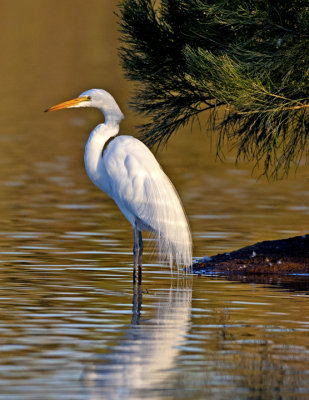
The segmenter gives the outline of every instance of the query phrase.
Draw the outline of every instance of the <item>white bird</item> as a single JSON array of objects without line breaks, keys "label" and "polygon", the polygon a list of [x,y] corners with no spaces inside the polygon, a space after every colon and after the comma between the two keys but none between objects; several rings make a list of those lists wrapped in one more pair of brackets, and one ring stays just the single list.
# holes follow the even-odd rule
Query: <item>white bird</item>
[{"label": "white bird", "polygon": [[171,266],[174,261],[177,266],[190,267],[192,262],[192,244],[190,230],[181,202],[173,185],[162,169],[152,153],[142,142],[131,136],[119,135],[119,125],[124,116],[113,97],[107,91],[100,89],[92,89],[82,93],[79,97],[59,104],[46,110],[51,111],[67,108],[90,107],[98,108],[104,115],[105,121],[97,126],[91,133],[86,144],[84,158],[85,166],[88,176],[94,184],[112,198],[133,227],[134,237],[134,278],[137,265],[141,270],[143,248],[142,231],[151,231],[158,237],[160,260],[168,260]]}]

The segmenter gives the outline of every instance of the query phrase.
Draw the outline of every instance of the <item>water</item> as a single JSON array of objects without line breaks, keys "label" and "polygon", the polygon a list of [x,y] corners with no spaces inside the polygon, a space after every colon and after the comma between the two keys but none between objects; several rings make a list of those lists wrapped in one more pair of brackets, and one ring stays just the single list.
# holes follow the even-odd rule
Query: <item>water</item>
[{"label": "water", "polygon": [[[3,1],[0,45],[4,56],[0,68],[2,78],[0,153],[0,217],[0,400],[103,399],[302,399],[309,396],[309,313],[308,288],[304,285],[292,289],[284,280],[274,285],[267,283],[240,283],[214,277],[184,276],[171,273],[168,267],[156,263],[150,240],[145,241],[146,249],[142,288],[132,288],[132,234],[130,226],[112,201],[98,191],[90,182],[83,168],[83,149],[88,133],[101,119],[96,110],[77,110],[48,114],[42,112],[47,107],[72,97],[91,87],[103,87],[113,93],[128,117],[122,125],[122,132],[132,132],[136,116],[126,106],[130,88],[118,67],[116,22],[113,13],[117,2],[73,1],[48,3],[30,0],[26,3]],[[261,240],[281,238],[308,233],[308,171],[303,166],[287,180],[270,183],[251,174],[251,166],[241,163],[236,167],[230,153],[224,163],[216,162],[210,139],[195,126],[178,134],[158,158],[179,190],[189,217],[194,241],[194,257],[201,257],[235,249]]]},{"label": "water", "polygon": [[107,267],[88,266],[78,259],[65,266],[55,265],[31,265],[13,269],[2,279],[1,286],[1,399],[117,399],[226,398],[232,395],[238,399],[261,398],[304,398],[308,396],[309,328],[308,297],[302,293],[252,284],[243,284],[212,278],[197,277],[182,279],[148,265],[145,269],[142,291],[133,291],[131,283],[131,270],[125,266],[111,264]]}]

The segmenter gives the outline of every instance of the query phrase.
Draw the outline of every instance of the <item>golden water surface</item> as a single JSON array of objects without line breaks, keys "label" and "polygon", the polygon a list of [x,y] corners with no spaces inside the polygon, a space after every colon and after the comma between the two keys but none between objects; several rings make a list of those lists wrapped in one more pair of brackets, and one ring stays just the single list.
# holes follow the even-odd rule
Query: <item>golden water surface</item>
[{"label": "golden water surface", "polygon": [[[113,94],[126,116],[121,132],[133,134],[138,118],[127,106],[133,86],[124,79],[117,54],[118,40],[116,9],[118,0],[11,1],[0,0],[1,91],[0,102],[0,219],[0,399],[51,400],[56,399],[304,399],[309,397],[309,306],[307,292],[277,286],[231,282],[213,277],[178,277],[165,266],[156,263],[150,242],[146,241],[146,249],[142,292],[132,290],[132,228],[111,200],[94,187],[86,175],[83,164],[83,149],[89,132],[103,118],[97,110],[71,110],[47,114],[43,110],[93,87],[104,88]],[[186,209],[192,230],[195,258],[231,250],[263,240],[306,234],[308,230],[308,169],[302,166],[286,180],[274,182],[258,179],[259,171],[252,175],[252,165],[234,164],[233,154],[228,152],[224,162],[215,161],[215,134],[207,134],[197,125],[181,131],[157,157],[179,191]]]}]

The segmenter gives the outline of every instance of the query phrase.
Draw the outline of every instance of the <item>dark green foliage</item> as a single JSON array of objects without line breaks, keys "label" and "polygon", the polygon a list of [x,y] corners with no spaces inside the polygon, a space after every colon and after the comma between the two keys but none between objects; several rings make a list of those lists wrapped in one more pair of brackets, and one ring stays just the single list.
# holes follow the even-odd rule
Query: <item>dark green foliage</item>
[{"label": "dark green foliage", "polygon": [[309,131],[309,0],[273,1],[221,0],[217,1],[197,0],[165,0],[155,3],[150,0],[125,0],[120,4],[122,40],[121,56],[126,75],[138,84],[135,96],[132,103],[136,110],[150,117],[150,122],[140,127],[144,141],[151,145],[165,144],[173,132],[206,109],[211,110],[211,123],[219,128],[219,147],[226,136],[238,147],[238,156],[264,163],[264,169],[274,174],[288,171],[292,162],[296,164],[307,150]]}]

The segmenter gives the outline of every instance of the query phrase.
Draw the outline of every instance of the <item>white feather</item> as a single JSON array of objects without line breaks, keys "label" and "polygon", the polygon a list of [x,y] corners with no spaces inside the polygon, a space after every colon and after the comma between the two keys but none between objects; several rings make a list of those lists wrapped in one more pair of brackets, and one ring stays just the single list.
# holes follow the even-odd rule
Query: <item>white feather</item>
[{"label": "white feather", "polygon": [[106,172],[110,179],[112,190],[111,196],[132,225],[142,231],[147,230],[154,232],[158,238],[160,255],[162,260],[167,260],[172,264],[174,260],[177,266],[190,266],[192,258],[191,250],[192,246],[190,230],[181,202],[173,185],[162,169],[149,149],[141,141],[129,136],[119,136],[110,142],[104,154],[103,162]]}]

